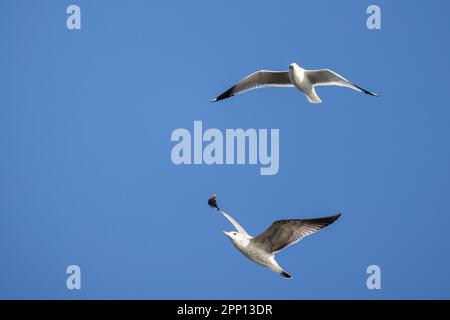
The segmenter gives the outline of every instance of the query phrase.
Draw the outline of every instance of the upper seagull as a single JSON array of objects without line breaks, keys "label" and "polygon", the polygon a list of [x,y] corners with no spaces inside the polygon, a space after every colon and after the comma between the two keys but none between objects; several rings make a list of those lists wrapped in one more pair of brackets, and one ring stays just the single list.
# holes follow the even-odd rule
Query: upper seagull
[{"label": "upper seagull", "polygon": [[379,96],[377,94],[370,92],[356,85],[333,71],[328,69],[314,70],[306,70],[302,68],[296,63],[292,63],[289,67],[289,71],[276,71],[262,70],[254,72],[243,79],[226,91],[211,101],[213,102],[225,99],[250,90],[267,87],[295,87],[306,95],[310,103],[322,103],[315,90],[315,86],[327,86],[334,85],[347,87],[372,96]]},{"label": "upper seagull", "polygon": [[258,264],[268,268],[288,279],[293,278],[279,266],[275,259],[275,254],[287,247],[299,241],[305,237],[316,232],[332,223],[342,215],[340,214],[323,218],[309,219],[281,220],[273,222],[271,226],[266,231],[255,237],[250,236],[241,225],[240,225],[230,216],[218,207],[216,197],[217,196],[213,195],[208,199],[208,204],[214,209],[222,213],[234,226],[238,232],[233,231],[229,232],[224,232],[229,238],[237,249],[247,257]]}]

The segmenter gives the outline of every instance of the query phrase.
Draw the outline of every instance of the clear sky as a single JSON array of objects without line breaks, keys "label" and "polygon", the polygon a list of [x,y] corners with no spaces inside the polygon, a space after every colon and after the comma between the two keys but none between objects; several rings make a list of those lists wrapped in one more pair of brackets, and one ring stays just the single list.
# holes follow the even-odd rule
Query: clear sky
[{"label": "clear sky", "polygon": [[[449,57],[450,3],[446,1],[256,1],[0,1],[0,298],[115,298],[136,299],[169,298],[213,299],[220,298],[311,299],[450,298],[450,154]],[[258,165],[175,166],[171,160],[171,132],[179,127],[193,131],[194,120],[202,120],[204,128],[278,128],[280,132],[280,170],[275,176],[260,176]],[[278,254],[278,263],[295,277],[291,282],[249,261],[237,251],[221,231],[234,229],[227,220],[207,207],[207,197],[216,192],[221,206],[255,236],[276,219],[320,217],[342,211],[342,216],[335,224]],[[302,94],[292,89],[269,89],[254,91],[212,105],[209,101],[242,77],[258,69],[284,70],[293,61],[308,69],[329,67],[365,88],[382,94],[378,99],[339,87],[318,88],[323,104],[310,105]],[[82,30],[66,29],[66,7],[72,3],[81,6]],[[382,267],[382,290],[368,290],[366,268],[373,263]],[[366,8],[374,2],[382,9],[382,30],[368,30]],[[73,264],[81,266],[81,290],[66,290],[66,267]]]}]

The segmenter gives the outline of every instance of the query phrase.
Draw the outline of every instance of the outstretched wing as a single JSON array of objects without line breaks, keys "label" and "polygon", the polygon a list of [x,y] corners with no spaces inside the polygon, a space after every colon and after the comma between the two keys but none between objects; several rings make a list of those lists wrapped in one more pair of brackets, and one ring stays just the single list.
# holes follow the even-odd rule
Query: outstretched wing
[{"label": "outstretched wing", "polygon": [[342,215],[338,214],[333,216],[314,219],[294,220],[280,220],[275,222],[265,231],[252,240],[254,244],[262,248],[269,253],[275,253],[299,241],[305,237],[316,232],[332,223]]},{"label": "outstretched wing", "polygon": [[273,71],[261,70],[253,73],[249,75],[236,84],[213,100],[211,101],[213,102],[225,99],[250,90],[266,87],[272,86],[273,87],[292,87],[293,85],[290,80],[289,76],[289,72],[279,71]]},{"label": "outstretched wing", "polygon": [[334,85],[347,87],[360,92],[368,94],[374,96],[378,96],[378,94],[373,93],[362,88],[354,84],[346,79],[335,72],[331,70],[327,69],[322,69],[320,70],[312,70],[306,71],[306,75],[312,84],[318,86],[323,86]]},{"label": "outstretched wing", "polygon": [[219,210],[234,226],[238,231],[238,232],[242,234],[242,235],[249,236],[245,229],[238,223],[229,215],[225,212],[223,210]]}]

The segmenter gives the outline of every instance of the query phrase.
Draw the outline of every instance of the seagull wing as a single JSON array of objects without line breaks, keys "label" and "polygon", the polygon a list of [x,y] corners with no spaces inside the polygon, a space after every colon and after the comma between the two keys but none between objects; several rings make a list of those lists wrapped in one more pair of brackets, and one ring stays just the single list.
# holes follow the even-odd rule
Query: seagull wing
[{"label": "seagull wing", "polygon": [[257,245],[270,253],[276,253],[289,246],[296,243],[305,237],[316,232],[332,223],[342,215],[338,214],[333,216],[314,219],[294,220],[282,220],[276,221],[265,231],[252,240],[255,245]]},{"label": "seagull wing", "polygon": [[245,229],[238,223],[229,215],[225,212],[222,210],[219,211],[234,225],[234,226],[242,235],[249,236]]},{"label": "seagull wing", "polygon": [[352,83],[332,70],[326,69],[319,70],[312,70],[306,71],[306,75],[312,84],[316,86],[327,86],[334,85],[347,87],[363,93],[365,93],[374,96],[378,96],[378,94],[370,92]]},{"label": "seagull wing", "polygon": [[275,71],[261,70],[253,73],[249,75],[243,79],[226,91],[211,101],[213,102],[225,99],[250,90],[267,87],[293,87],[289,77],[289,72],[279,71]]}]

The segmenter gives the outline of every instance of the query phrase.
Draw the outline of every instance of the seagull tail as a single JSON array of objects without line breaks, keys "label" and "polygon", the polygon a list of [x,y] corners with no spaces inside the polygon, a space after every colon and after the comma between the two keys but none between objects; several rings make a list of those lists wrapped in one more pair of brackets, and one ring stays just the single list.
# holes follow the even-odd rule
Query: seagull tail
[{"label": "seagull tail", "polygon": [[293,277],[289,274],[283,270],[280,272],[280,276],[281,275],[286,279],[292,279]]},{"label": "seagull tail", "polygon": [[320,98],[317,94],[314,88],[312,88],[307,94],[306,92],[306,96],[309,102],[315,104],[320,104],[322,102]]}]

